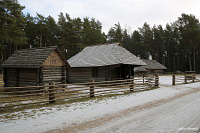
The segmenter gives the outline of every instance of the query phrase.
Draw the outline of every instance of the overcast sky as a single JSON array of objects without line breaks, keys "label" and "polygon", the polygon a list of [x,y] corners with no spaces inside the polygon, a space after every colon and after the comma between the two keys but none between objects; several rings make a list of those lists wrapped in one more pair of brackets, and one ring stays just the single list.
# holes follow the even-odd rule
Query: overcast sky
[{"label": "overcast sky", "polygon": [[53,17],[57,20],[59,12],[68,13],[72,18],[79,17],[93,17],[97,19],[101,22],[103,27],[103,31],[107,33],[108,29],[114,25],[119,22],[123,28],[127,28],[130,32],[137,29],[143,26],[144,22],[149,23],[152,27],[155,23],[157,25],[161,24],[165,27],[166,23],[174,22],[179,17],[180,17],[182,13],[191,14],[195,15],[199,20],[200,16],[200,0],[19,0],[20,4],[26,7],[23,13],[29,13],[34,16],[37,12],[45,16],[51,15]]}]

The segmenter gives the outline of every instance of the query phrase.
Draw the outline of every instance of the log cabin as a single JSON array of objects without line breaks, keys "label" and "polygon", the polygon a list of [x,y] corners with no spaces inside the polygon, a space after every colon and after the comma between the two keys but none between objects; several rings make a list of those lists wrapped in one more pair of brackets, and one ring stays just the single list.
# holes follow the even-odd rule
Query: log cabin
[{"label": "log cabin", "polygon": [[129,78],[134,75],[133,68],[139,66],[146,65],[146,63],[139,59],[134,55],[130,52],[124,48],[118,43],[114,43],[112,44],[103,44],[85,47],[82,51],[77,54],[69,59],[68,62],[70,66],[69,71],[69,82],[86,82],[95,80],[96,81],[102,81],[111,80],[124,79]]},{"label": "log cabin", "polygon": [[135,67],[134,70],[136,76],[142,76],[143,74],[146,75],[160,74],[164,74],[166,69],[167,69],[166,67],[155,60],[147,59],[142,59],[146,64],[146,66]]},{"label": "log cabin", "polygon": [[4,86],[7,87],[15,87],[20,86],[18,87],[29,86],[34,86],[43,85],[49,82],[50,81],[55,81],[55,83],[65,83],[67,80],[67,69],[69,65],[65,59],[62,56],[59,50],[54,46],[50,47],[32,48],[28,49],[18,50],[11,55],[7,60],[2,63],[1,67],[3,68],[3,72]]}]

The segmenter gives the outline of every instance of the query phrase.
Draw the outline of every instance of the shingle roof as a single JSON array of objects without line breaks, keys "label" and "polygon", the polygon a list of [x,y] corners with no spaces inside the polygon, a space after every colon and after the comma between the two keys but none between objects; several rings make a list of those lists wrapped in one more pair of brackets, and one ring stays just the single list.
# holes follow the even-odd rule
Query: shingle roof
[{"label": "shingle roof", "polygon": [[54,50],[57,50],[57,48],[56,46],[53,46],[49,47],[35,48],[19,50],[15,52],[5,61],[1,64],[1,67],[18,68],[39,68],[42,64],[47,58]]},{"label": "shingle roof", "polygon": [[147,69],[145,67],[147,66],[142,66],[138,67],[135,67],[134,70],[136,72],[147,72]]},{"label": "shingle roof", "polygon": [[85,48],[80,52],[74,56],[69,59],[68,62],[70,65],[70,67],[88,67],[103,66],[119,64],[126,64],[139,66],[144,65],[146,65],[146,63],[139,59],[134,55],[124,48],[119,45],[119,43],[115,43],[113,44],[106,44],[91,46]]},{"label": "shingle roof", "polygon": [[141,71],[145,71],[145,69],[152,69],[161,70],[168,69],[166,67],[155,60],[142,59],[147,65],[146,66],[142,66],[134,68],[135,73],[136,72]]}]

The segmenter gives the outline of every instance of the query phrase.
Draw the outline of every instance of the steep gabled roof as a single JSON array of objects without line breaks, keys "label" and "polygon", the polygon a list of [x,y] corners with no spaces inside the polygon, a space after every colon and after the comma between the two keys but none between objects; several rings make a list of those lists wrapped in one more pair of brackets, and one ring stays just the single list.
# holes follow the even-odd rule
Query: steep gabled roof
[{"label": "steep gabled roof", "polygon": [[150,70],[154,69],[155,70],[163,70],[168,69],[166,67],[155,60],[142,59],[147,65],[146,66],[142,66],[134,68],[135,73],[136,72],[141,71],[145,71],[145,69],[148,70],[149,69]]},{"label": "steep gabled roof", "polygon": [[116,43],[112,44],[106,44],[91,46],[89,46],[85,48],[80,52],[74,56],[69,59],[68,62],[70,65],[70,67],[90,67],[103,66],[121,64],[126,64],[133,65],[137,66],[146,65],[146,63],[139,59],[137,57],[127,50],[119,45],[119,43]]},{"label": "steep gabled roof", "polygon": [[136,72],[147,72],[147,69],[145,67],[147,66],[142,66],[138,67],[135,67],[134,70]]},{"label": "steep gabled roof", "polygon": [[63,61],[66,63],[64,57],[63,59],[59,52],[56,46],[50,46],[52,47],[47,47],[35,48],[19,50],[15,52],[5,61],[1,64],[1,67],[16,68],[39,68],[42,64],[48,57],[52,52],[56,50]]}]

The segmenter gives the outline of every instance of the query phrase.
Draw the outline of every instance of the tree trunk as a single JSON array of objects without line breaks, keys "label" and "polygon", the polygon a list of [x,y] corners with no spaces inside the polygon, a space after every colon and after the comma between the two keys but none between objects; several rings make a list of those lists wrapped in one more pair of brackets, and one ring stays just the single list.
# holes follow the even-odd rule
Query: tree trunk
[{"label": "tree trunk", "polygon": [[195,55],[195,51],[193,51],[193,64],[194,66],[193,70],[196,71],[196,64]]},{"label": "tree trunk", "polygon": [[192,67],[191,58],[190,51],[189,53],[189,70],[192,71]]},{"label": "tree trunk", "polygon": [[63,52],[64,50],[64,38],[63,36],[62,43],[62,48],[61,48]]},{"label": "tree trunk", "polygon": [[180,56],[181,55],[177,54],[177,70],[181,71],[180,70]]},{"label": "tree trunk", "polygon": [[173,68],[175,73],[176,71],[176,62],[175,64],[176,60],[175,62],[176,58],[174,54],[173,63]]}]

